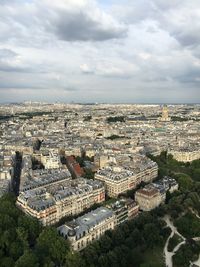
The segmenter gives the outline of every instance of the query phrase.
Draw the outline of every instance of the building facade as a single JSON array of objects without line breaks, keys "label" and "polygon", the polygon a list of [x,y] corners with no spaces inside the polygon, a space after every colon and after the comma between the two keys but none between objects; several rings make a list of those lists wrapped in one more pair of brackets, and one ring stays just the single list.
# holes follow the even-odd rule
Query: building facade
[{"label": "building facade", "polygon": [[62,182],[24,191],[25,192],[21,192],[17,199],[16,205],[26,213],[32,216],[37,218],[43,225],[50,225],[54,224],[64,217],[78,214],[82,212],[90,207],[96,203],[100,203],[105,201],[105,190],[103,185],[101,182],[80,178],[80,179]]},{"label": "building facade", "polygon": [[110,167],[98,170],[95,175],[95,179],[102,181],[105,183],[106,192],[108,196],[113,197],[115,197],[122,193],[126,192],[128,190],[134,189],[139,184],[143,181],[146,182],[150,182],[157,177],[158,173],[158,167],[156,163],[152,163],[151,165],[143,166],[143,168],[130,170],[130,168]]},{"label": "building facade", "polygon": [[88,213],[74,220],[59,227],[58,228],[58,232],[64,237],[70,241],[73,250],[78,251],[82,250],[83,249],[88,245],[95,240],[98,240],[105,232],[105,231],[114,229],[114,228],[116,224],[116,219],[115,215],[113,211],[105,207],[100,207],[95,210]]},{"label": "building facade", "polygon": [[168,150],[168,154],[171,154],[175,160],[176,159],[177,161],[184,162],[190,162],[194,160],[200,159],[200,150],[184,149],[178,149],[176,150]]},{"label": "building facade", "polygon": [[140,189],[136,192],[135,197],[136,202],[138,203],[141,210],[145,211],[149,211],[153,209],[161,204],[163,200],[161,195],[158,189],[150,187],[151,188],[145,187],[147,188]]}]

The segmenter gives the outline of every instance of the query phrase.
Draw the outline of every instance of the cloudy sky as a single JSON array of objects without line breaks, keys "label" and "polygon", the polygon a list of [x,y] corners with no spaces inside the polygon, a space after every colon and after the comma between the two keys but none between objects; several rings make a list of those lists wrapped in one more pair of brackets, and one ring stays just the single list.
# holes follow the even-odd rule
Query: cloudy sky
[{"label": "cloudy sky", "polygon": [[72,102],[70,101],[87,102],[95,102],[170,103],[185,102],[189,103],[200,102],[200,0],[55,0],[0,0],[0,102],[9,102],[31,100]]}]

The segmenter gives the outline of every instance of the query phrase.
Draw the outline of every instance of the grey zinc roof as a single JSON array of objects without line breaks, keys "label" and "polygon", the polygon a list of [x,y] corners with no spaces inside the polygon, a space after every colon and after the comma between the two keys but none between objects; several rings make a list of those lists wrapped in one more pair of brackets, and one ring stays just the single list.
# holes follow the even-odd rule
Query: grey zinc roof
[{"label": "grey zinc roof", "polygon": [[75,220],[58,227],[58,231],[65,236],[67,236],[69,231],[72,229],[74,229],[76,233],[76,237],[77,239],[81,238],[84,234],[84,232],[86,232],[90,231],[93,227],[97,225],[106,219],[110,217],[114,214],[112,210],[105,207],[100,207],[95,210],[88,213],[80,217],[79,217]]},{"label": "grey zinc roof", "polygon": [[43,197],[35,199],[31,199],[28,201],[28,205],[32,208],[33,208],[38,211],[43,210],[55,204],[55,202],[53,198],[41,198]]}]

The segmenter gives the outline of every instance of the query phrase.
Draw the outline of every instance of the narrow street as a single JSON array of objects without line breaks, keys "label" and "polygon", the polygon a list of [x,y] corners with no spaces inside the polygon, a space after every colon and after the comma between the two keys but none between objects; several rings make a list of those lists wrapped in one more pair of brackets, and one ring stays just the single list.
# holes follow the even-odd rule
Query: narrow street
[{"label": "narrow street", "polygon": [[22,155],[18,152],[16,152],[15,161],[14,168],[13,181],[13,185],[12,183],[13,190],[16,196],[20,195],[19,194],[20,178],[21,174],[22,162]]}]

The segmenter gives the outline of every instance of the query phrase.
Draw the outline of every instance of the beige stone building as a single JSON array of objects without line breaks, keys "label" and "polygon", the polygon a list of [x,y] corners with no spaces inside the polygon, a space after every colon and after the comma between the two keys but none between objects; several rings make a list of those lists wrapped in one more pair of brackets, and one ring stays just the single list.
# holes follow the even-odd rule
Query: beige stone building
[{"label": "beige stone building", "polygon": [[95,179],[102,181],[105,183],[106,192],[108,196],[113,197],[115,197],[122,193],[135,188],[135,187],[143,181],[146,182],[150,182],[157,177],[158,173],[158,169],[157,164],[153,164],[149,165],[144,165],[143,168],[138,169],[134,169],[118,167],[108,167],[98,170],[95,175]]},{"label": "beige stone building", "polygon": [[61,167],[60,157],[57,151],[48,151],[47,153],[43,152],[41,155],[41,161],[45,168],[46,169],[56,169]]},{"label": "beige stone building", "polygon": [[138,190],[135,195],[135,200],[139,205],[140,209],[144,211],[149,211],[160,205],[163,200],[161,195],[158,189],[151,187],[146,187],[142,189],[140,189]]},{"label": "beige stone building", "polygon": [[61,182],[56,184],[48,185],[47,186],[21,192],[17,199],[16,205],[25,212],[25,213],[37,218],[43,225],[51,225],[57,222],[65,216],[69,216],[78,214],[90,207],[94,204],[103,202],[105,199],[105,190],[103,184],[100,182],[91,180],[87,180],[82,178],[83,179],[72,180],[65,183]]},{"label": "beige stone building", "polygon": [[190,162],[194,160],[200,159],[200,150],[184,149],[178,149],[176,150],[168,150],[168,154],[171,154],[175,160],[176,159],[177,161],[184,162]]}]

